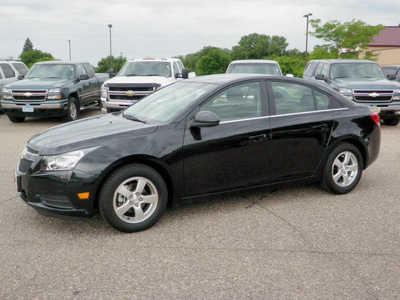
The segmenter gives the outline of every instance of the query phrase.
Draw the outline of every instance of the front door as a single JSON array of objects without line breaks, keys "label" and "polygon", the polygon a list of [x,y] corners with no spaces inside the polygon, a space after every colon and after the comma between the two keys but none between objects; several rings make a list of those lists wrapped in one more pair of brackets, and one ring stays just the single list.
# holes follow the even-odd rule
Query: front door
[{"label": "front door", "polygon": [[[265,116],[267,111],[265,82],[253,81],[232,86],[220,92],[201,106],[198,110],[211,111],[218,115],[221,121],[219,125],[214,127],[192,128],[187,125],[184,140],[184,168],[185,196],[189,197],[209,193],[219,192],[236,188],[259,185],[267,182],[269,177],[269,157],[270,117]],[[187,123],[191,122],[189,117]]]}]

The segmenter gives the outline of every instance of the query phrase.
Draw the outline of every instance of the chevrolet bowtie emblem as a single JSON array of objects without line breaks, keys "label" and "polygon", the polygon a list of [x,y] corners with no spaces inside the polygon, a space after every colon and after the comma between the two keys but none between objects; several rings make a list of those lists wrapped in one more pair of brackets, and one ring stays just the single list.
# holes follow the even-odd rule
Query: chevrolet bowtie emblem
[{"label": "chevrolet bowtie emblem", "polygon": [[27,92],[23,94],[25,97],[31,97],[33,94],[29,92]]},{"label": "chevrolet bowtie emblem", "polygon": [[133,96],[135,93],[131,90],[130,90],[126,92],[126,95],[129,96]]},{"label": "chevrolet bowtie emblem", "polygon": [[375,98],[379,96],[380,96],[380,94],[375,92],[374,92],[370,94],[369,95],[369,96]]}]

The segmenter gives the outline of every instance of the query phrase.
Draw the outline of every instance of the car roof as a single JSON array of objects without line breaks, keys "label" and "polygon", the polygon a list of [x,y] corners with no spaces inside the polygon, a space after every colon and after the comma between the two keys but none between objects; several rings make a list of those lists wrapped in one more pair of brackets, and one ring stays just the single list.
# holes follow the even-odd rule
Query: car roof
[{"label": "car roof", "polygon": [[58,65],[63,64],[69,65],[84,64],[91,64],[87,62],[81,62],[65,61],[47,61],[43,62],[39,62],[34,64],[53,64],[55,65],[60,64]]},{"label": "car roof", "polygon": [[376,62],[368,60],[349,59],[321,59],[319,60],[312,60],[309,62],[327,62],[331,64],[346,63],[367,63],[376,64]]},{"label": "car roof", "polygon": [[152,61],[161,62],[159,61],[167,62],[171,62],[180,61],[180,59],[174,58],[154,58],[149,57],[145,58],[138,58],[130,59],[129,62],[138,61]]},{"label": "car roof", "polygon": [[235,60],[230,63],[232,64],[249,63],[258,63],[263,64],[268,63],[277,64],[277,61],[273,60],[269,60],[255,59],[249,59],[247,60]]}]

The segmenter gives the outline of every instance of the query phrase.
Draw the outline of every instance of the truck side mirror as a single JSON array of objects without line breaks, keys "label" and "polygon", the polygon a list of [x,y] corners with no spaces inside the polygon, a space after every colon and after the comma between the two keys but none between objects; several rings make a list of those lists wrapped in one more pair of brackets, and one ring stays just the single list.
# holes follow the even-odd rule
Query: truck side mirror
[{"label": "truck side mirror", "polygon": [[23,80],[25,76],[26,75],[21,74],[20,75],[19,74],[17,78],[19,79],[17,80]]},{"label": "truck side mirror", "polygon": [[183,69],[181,75],[183,79],[188,79],[189,77],[189,71],[187,69]]},{"label": "truck side mirror", "polygon": [[114,73],[114,69],[110,69],[109,72],[109,78],[111,78],[115,77],[116,74]]},{"label": "truck side mirror", "polygon": [[395,80],[396,79],[396,75],[394,74],[388,74],[387,77],[388,80]]},{"label": "truck side mirror", "polygon": [[321,74],[316,74],[315,77],[316,80],[326,80],[326,79],[325,75]]},{"label": "truck side mirror", "polygon": [[89,75],[85,74],[81,74],[83,75],[80,75],[78,79],[80,80],[78,81],[87,80],[89,79]]}]

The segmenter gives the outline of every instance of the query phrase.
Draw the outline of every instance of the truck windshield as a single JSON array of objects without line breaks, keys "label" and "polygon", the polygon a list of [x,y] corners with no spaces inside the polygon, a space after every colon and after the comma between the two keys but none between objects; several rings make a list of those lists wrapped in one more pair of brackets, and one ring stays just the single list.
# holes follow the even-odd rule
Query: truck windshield
[{"label": "truck windshield", "polygon": [[330,75],[332,79],[349,78],[357,78],[357,79],[361,78],[382,79],[386,78],[381,69],[377,64],[369,63],[340,63],[336,64],[333,64],[331,68]]},{"label": "truck windshield", "polygon": [[216,87],[214,84],[177,82],[158,91],[144,98],[127,109],[123,111],[123,115],[128,118],[134,118],[143,122],[151,124],[163,124],[172,122],[175,118],[187,109],[202,95]]},{"label": "truck windshield", "polygon": [[55,64],[37,64],[39,65],[34,65],[30,71],[28,73],[26,77],[28,79],[40,79],[55,78],[66,79],[71,80],[75,78],[75,70],[74,65],[62,64],[57,65]]},{"label": "truck windshield", "polygon": [[277,75],[281,75],[281,73],[279,68],[276,64],[272,64],[250,63],[241,63],[239,64],[232,64],[227,72],[228,73],[243,73],[258,74]]},{"label": "truck windshield", "polygon": [[170,63],[166,62],[150,61],[141,62],[129,62],[125,64],[117,76],[156,76],[171,77],[172,72],[171,71]]}]

